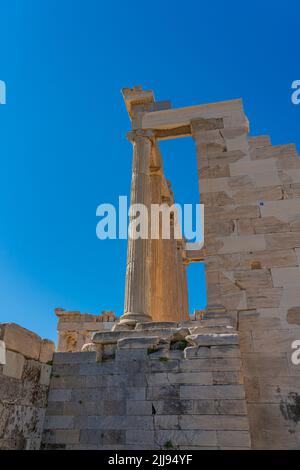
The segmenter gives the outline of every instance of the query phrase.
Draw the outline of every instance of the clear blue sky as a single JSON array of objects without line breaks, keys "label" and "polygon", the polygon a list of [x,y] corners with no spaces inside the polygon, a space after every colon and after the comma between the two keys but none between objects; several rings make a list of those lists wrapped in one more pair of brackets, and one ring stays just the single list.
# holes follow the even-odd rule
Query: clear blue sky
[{"label": "clear blue sky", "polygon": [[[99,241],[95,234],[97,205],[103,202],[116,203],[119,195],[129,194],[131,173],[131,145],[125,137],[130,125],[120,92],[121,87],[139,85],[153,89],[157,100],[170,99],[174,107],[232,99],[242,97],[251,126],[251,135],[270,133],[274,144],[295,142],[300,147],[300,107],[291,104],[291,81],[300,79],[299,60],[299,1],[187,1],[165,0],[141,1],[59,0],[0,0],[0,45],[1,49],[0,78],[7,83],[7,104],[0,107],[0,189],[0,321],[14,321],[46,337],[56,339],[56,319],[53,312],[55,307],[98,313],[105,308],[121,314],[123,306],[126,241]],[[172,180],[178,202],[195,202],[197,198],[196,165],[192,140],[166,142],[162,146],[167,174]],[[205,307],[203,272],[195,267],[190,276],[190,309]]]}]

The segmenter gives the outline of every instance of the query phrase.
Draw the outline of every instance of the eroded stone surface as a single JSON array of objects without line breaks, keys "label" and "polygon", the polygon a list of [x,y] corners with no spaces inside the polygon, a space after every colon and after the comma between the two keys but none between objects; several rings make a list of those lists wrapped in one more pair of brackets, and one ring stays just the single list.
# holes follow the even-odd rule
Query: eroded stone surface
[{"label": "eroded stone surface", "polygon": [[5,364],[0,367],[0,449],[39,449],[41,440],[44,418],[47,402],[47,398],[50,381],[51,365],[47,364],[52,362],[54,349],[54,344],[48,340],[43,340],[37,335],[15,324],[0,324],[1,336],[6,349]]}]

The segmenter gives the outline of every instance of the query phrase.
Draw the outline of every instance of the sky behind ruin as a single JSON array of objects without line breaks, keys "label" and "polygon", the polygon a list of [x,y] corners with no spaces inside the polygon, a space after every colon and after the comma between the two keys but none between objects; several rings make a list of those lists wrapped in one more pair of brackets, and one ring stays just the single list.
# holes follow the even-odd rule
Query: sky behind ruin
[{"label": "sky behind ruin", "polygon": [[[2,0],[0,4],[1,23],[0,34],[1,53],[0,78],[7,83],[7,104],[0,107],[1,164],[0,233],[0,322],[13,321],[51,339],[56,339],[56,319],[52,310],[57,307],[99,314],[103,310],[113,310],[120,316],[123,308],[126,253],[126,241],[101,241],[96,238],[96,207],[103,202],[117,203],[119,195],[129,195],[130,186],[132,149],[125,136],[131,125],[119,89],[141,84],[146,89],[153,89],[157,100],[170,99],[174,107],[243,98],[246,114],[250,121],[251,135],[270,134],[273,144],[296,143],[300,151],[300,107],[291,104],[291,82],[300,78],[299,63],[299,18],[297,2],[252,1],[246,9],[244,2],[160,1],[127,1],[104,2],[97,0]],[[196,164],[193,142],[190,138],[165,142],[161,147],[165,162],[166,176],[172,180],[177,203],[198,203]],[[198,265],[190,269],[190,310],[206,307],[203,269]]]}]

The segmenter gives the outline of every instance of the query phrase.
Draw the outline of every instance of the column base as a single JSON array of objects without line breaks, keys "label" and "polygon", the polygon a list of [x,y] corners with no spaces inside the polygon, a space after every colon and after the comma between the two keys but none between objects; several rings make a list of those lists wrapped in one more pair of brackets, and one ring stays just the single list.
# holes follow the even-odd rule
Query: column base
[{"label": "column base", "polygon": [[119,324],[124,324],[132,326],[134,326],[138,323],[152,322],[152,317],[149,315],[141,313],[127,312],[120,318]]}]

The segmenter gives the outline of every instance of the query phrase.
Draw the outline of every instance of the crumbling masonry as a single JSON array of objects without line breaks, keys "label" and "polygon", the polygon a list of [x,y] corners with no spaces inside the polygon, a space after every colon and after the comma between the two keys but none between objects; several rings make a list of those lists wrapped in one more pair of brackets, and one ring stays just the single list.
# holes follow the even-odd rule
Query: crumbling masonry
[{"label": "crumbling masonry", "polygon": [[[241,100],[172,109],[169,102],[155,102],[152,92],[136,87],[122,91],[132,125],[128,138],[133,143],[133,163],[131,203],[166,203],[171,206],[174,200],[170,184],[165,178],[159,140],[192,136],[195,142],[201,201],[205,206],[205,246],[199,251],[186,250],[185,239],[129,240],[128,244],[124,314],[118,319],[109,311],[100,316],[56,310],[59,320],[59,348],[54,355],[51,380],[49,358],[43,359],[41,338],[33,358],[29,347],[14,337],[31,334],[12,324],[1,324],[1,337],[7,344],[7,364],[0,369],[0,448],[93,449],[300,449],[300,367],[292,363],[292,343],[300,337],[300,161],[294,145],[272,146],[269,137],[248,137],[249,128]],[[186,269],[191,262],[205,262],[208,304],[203,316],[189,317]],[[28,374],[29,367],[35,367],[36,374]]]}]

